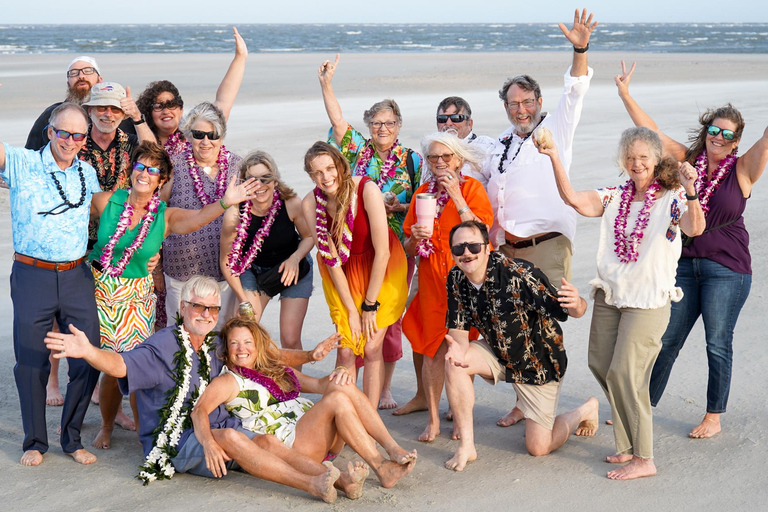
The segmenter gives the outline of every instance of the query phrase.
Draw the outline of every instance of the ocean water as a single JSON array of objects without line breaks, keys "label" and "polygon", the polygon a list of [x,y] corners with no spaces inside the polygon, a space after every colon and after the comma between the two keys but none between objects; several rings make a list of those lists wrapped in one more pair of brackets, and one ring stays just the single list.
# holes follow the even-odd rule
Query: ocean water
[{"label": "ocean water", "polygon": [[[252,53],[310,52],[451,52],[542,51],[568,48],[567,42],[556,24],[252,24],[238,26]],[[225,25],[198,24],[192,25],[0,25],[0,54],[57,53],[231,53],[233,48],[231,28]],[[657,24],[600,24],[593,35],[590,48],[603,51],[633,51],[663,53],[675,52],[692,53],[768,53],[768,23],[690,24]]]}]

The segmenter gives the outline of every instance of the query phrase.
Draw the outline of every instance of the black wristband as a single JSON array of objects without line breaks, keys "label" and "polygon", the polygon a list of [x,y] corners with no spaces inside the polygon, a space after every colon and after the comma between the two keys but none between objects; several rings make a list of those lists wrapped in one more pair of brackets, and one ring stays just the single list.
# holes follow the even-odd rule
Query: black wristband
[{"label": "black wristband", "polygon": [[699,198],[698,194],[696,194],[690,195],[686,193],[686,197],[687,201],[699,200]]},{"label": "black wristband", "polygon": [[145,117],[142,113],[140,120],[138,121],[132,120],[134,126],[137,126],[145,123],[146,121]]},{"label": "black wristband", "polygon": [[365,298],[361,306],[361,310],[364,312],[376,312],[380,306],[380,302],[378,301],[371,305],[367,304]]},{"label": "black wristband", "polygon": [[574,52],[579,53],[585,53],[588,51],[589,47],[589,43],[585,46],[586,47],[580,48],[575,47],[575,44],[573,47]]}]

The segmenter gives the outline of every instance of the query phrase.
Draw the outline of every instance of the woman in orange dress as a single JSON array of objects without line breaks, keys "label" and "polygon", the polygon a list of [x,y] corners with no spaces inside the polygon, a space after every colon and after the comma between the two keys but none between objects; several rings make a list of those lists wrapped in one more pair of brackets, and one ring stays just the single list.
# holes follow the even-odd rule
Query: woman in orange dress
[{"label": "woman in orange dress", "polygon": [[[418,292],[409,307],[403,320],[403,330],[412,345],[419,387],[415,401],[420,400],[419,393],[423,393],[429,413],[428,424],[418,440],[425,442],[433,441],[440,431],[439,404],[444,382],[446,320],[447,304],[446,279],[454,261],[450,251],[449,234],[452,228],[463,221],[476,220],[491,226],[493,219],[493,210],[485,190],[480,182],[470,177],[463,177],[460,171],[466,162],[477,169],[482,163],[482,155],[466,143],[451,133],[436,133],[424,137],[422,144],[431,178],[417,189],[404,222],[404,232],[407,237],[405,247],[409,254],[419,254],[418,275]],[[437,198],[437,215],[433,227],[417,224],[415,198],[419,193],[434,193]],[[421,362],[421,378],[419,379],[419,358]]]},{"label": "woman in orange dress", "polygon": [[305,170],[315,182],[315,189],[304,198],[302,206],[307,225],[315,227],[313,235],[318,250],[317,261],[331,318],[342,338],[342,346],[337,353],[337,365],[352,369],[357,354],[364,357],[363,391],[374,406],[378,405],[383,385],[384,373],[382,346],[387,327],[397,321],[404,310],[407,297],[407,259],[398,238],[389,227],[382,195],[376,184],[366,177],[352,177],[348,163],[339,150],[325,142],[317,142],[306,153],[304,161]]}]

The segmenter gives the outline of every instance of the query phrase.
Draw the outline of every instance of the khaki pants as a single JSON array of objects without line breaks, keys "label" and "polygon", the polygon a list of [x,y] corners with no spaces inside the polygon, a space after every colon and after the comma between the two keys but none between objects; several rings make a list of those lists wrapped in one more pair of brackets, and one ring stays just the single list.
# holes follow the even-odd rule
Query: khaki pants
[{"label": "khaki pants", "polygon": [[619,308],[606,304],[604,291],[598,289],[595,294],[594,309],[590,332],[588,358],[589,367],[604,391],[611,405],[614,433],[617,453],[634,455],[644,458],[653,458],[653,436],[652,413],[649,392],[650,378],[654,363],[661,349],[661,339],[669,321],[671,307],[669,301],[665,306],[654,309]]},{"label": "khaki pants", "polygon": [[521,249],[516,249],[508,243],[500,246],[499,250],[507,257],[524,259],[532,263],[543,271],[553,286],[559,289],[562,285],[561,278],[571,281],[571,270],[572,248],[571,243],[566,236],[562,235],[533,246]]}]

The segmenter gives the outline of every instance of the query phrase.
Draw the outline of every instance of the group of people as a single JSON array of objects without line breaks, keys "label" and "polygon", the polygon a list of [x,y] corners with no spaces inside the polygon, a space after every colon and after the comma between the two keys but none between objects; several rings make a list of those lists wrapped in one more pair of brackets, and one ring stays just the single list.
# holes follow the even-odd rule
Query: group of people
[{"label": "group of people", "polygon": [[[586,10],[575,12],[573,26],[559,25],[574,51],[556,110],[544,113],[540,85],[528,74],[506,79],[499,94],[511,126],[496,138],[475,135],[470,105],[457,95],[446,98],[437,107],[435,132],[423,137],[421,154],[399,143],[402,114],[395,100],[378,101],[362,114],[369,138],[346,121],[331,85],[340,60],[323,62],[317,74],[331,128],[326,141],[315,142],[304,155],[304,168],[315,188],[302,200],[282,178],[274,158],[260,149],[241,158],[222,145],[247,58],[247,47],[235,28],[236,54],[212,102],[203,102],[186,112],[177,87],[165,80],[150,83],[135,102],[128,87],[103,81],[95,59],[79,56],[67,68],[68,100],[50,107],[33,126],[25,149],[0,145],[0,175],[10,188],[15,252],[11,283],[14,317],[15,374],[24,428],[22,465],[39,465],[48,447],[44,408],[61,358],[67,358],[69,380],[63,404],[61,439],[63,451],[85,465],[97,459],[81,445],[80,429],[98,378],[102,425],[93,446],[109,449],[114,422],[125,421],[121,395],[129,395],[145,459],[138,477],[146,483],[182,472],[219,477],[235,467],[333,502],[339,489],[351,499],[359,497],[370,469],[387,488],[412,471],[418,455],[397,445],[375,409],[393,408],[395,416],[428,410],[422,442],[440,436],[439,402],[445,387],[458,448],[445,467],[460,472],[477,456],[473,434],[474,377],[513,384],[516,404],[497,423],[504,428],[525,419],[526,449],[538,457],[558,449],[573,434],[592,437],[598,429],[598,400],[592,396],[576,409],[557,415],[557,406],[568,361],[560,322],[586,315],[587,302],[570,282],[577,214],[601,218],[588,364],[610,403],[616,451],[604,460],[621,465],[606,476],[622,480],[654,475],[652,409],[660,399],[676,357],[698,316],[704,316],[710,371],[706,416],[690,437],[706,438],[718,433],[730,386],[733,328],[750,289],[751,273],[748,238],[741,213],[768,161],[768,131],[740,158],[737,152],[745,121],[732,105],[706,111],[689,148],[665,136],[628,93],[634,65],[615,77],[618,92],[635,126],[620,134],[618,165],[627,178],[622,185],[576,192],[569,181],[575,135],[593,72],[587,58],[591,34],[598,24]],[[319,273],[335,333],[312,350],[302,351],[301,337],[315,270]],[[416,395],[399,409],[390,391],[395,362],[401,358],[403,333],[413,348]],[[280,350],[259,323],[271,298],[280,295]],[[321,380],[301,373],[302,365],[323,358],[337,347],[336,370]],[[420,195],[436,198],[435,220],[420,221],[416,204]],[[339,469],[332,462],[346,443],[364,460]],[[323,395],[316,404],[299,396],[300,390]],[[359,366],[363,368],[362,392],[355,386]]]}]

